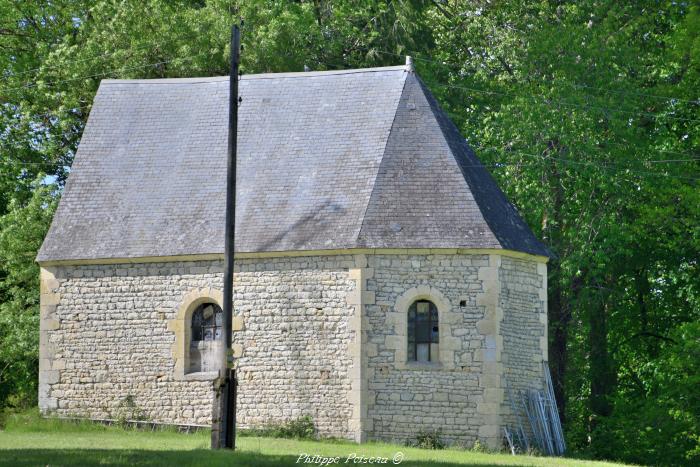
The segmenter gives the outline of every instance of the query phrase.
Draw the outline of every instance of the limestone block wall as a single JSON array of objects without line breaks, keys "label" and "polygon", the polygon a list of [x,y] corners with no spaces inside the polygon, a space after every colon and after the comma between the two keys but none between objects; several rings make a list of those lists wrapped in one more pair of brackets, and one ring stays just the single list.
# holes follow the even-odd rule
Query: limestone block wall
[{"label": "limestone block wall", "polygon": [[[366,321],[364,326],[367,388],[363,403],[366,416],[363,426],[367,438],[401,442],[415,439],[417,432],[439,430],[446,441],[469,445],[478,439],[495,448],[501,444],[504,415],[508,415],[504,402],[504,375],[509,365],[524,365],[513,371],[513,384],[538,384],[541,374],[534,370],[542,361],[541,336],[545,335],[545,309],[541,297],[546,297],[546,286],[540,274],[547,269],[530,259],[517,260],[494,254],[420,253],[369,256],[364,286],[372,296],[365,305]],[[439,363],[407,362],[406,310],[417,299],[429,299],[437,305],[439,318]],[[523,320],[527,336],[522,336],[518,324]],[[501,284],[512,279],[513,285]]]},{"label": "limestone block wall", "polygon": [[354,309],[348,302],[348,294],[355,289],[356,282],[349,277],[349,271],[355,264],[354,256],[282,258],[266,260],[242,260],[237,264],[241,271],[235,276],[236,308],[243,317],[243,330],[234,333],[234,342],[241,346],[241,356],[237,363],[239,382],[238,419],[242,427],[253,426],[310,415],[320,433],[327,436],[353,437],[348,425],[353,408],[350,376],[352,361],[349,350],[354,342],[355,330],[351,325]]},{"label": "limestone block wall", "polygon": [[[184,356],[187,323],[186,310],[208,296],[219,303],[222,289],[223,261],[207,261],[43,267],[40,367],[40,408],[58,415],[97,418],[118,418],[128,396],[148,420],[180,424],[211,424],[213,374],[186,375]],[[350,377],[352,362],[349,349],[354,341],[355,331],[348,324],[356,310],[348,303],[347,294],[357,286],[348,273],[355,264],[354,256],[350,255],[245,259],[236,262],[234,305],[237,315],[234,319],[234,347],[239,357],[239,423],[244,427],[311,414],[322,434],[353,437],[348,427],[353,404]]]},{"label": "limestone block wall", "polygon": [[179,381],[174,378],[175,362],[172,351],[175,335],[168,328],[168,320],[173,318],[184,296],[193,289],[221,288],[222,262],[187,262],[46,267],[42,271],[42,288],[50,287],[51,301],[42,296],[42,315],[40,361],[40,408],[58,415],[108,419],[132,416],[126,402],[129,397],[145,418],[158,422],[192,424],[208,424],[211,417],[212,385],[210,381]]},{"label": "limestone block wall", "polygon": [[[239,377],[238,422],[244,428],[311,415],[321,434],[358,440],[377,439],[402,442],[414,439],[419,430],[441,430],[444,440],[469,445],[477,439],[495,448],[501,445],[503,424],[514,424],[505,392],[506,380],[513,390],[541,385],[541,361],[546,358],[546,265],[531,258],[479,252],[420,250],[399,250],[305,256],[258,257],[236,260],[233,346]],[[187,374],[191,312],[203,301],[222,302],[223,260],[202,260],[121,264],[44,266],[41,273],[40,408],[59,415],[98,418],[123,417],[127,399],[146,419],[165,423],[210,425],[215,373]],[[440,341],[438,363],[407,362],[407,310],[418,299],[432,300],[438,308]]]},{"label": "limestone block wall", "polygon": [[[503,342],[502,359],[504,374],[504,388],[507,383],[513,398],[517,398],[521,391],[529,389],[543,389],[543,373],[542,360],[548,360],[547,333],[546,283],[547,279],[546,264],[504,257],[499,270],[500,294],[501,305],[505,311],[500,327]],[[517,426],[517,420],[511,409],[510,401],[506,392],[502,406],[503,423],[512,427]],[[526,419],[521,417],[524,428],[529,431],[529,425]]]},{"label": "limestone block wall", "polygon": [[[488,255],[426,254],[407,254],[403,255],[378,255],[369,258],[369,264],[373,269],[373,278],[367,281],[367,289],[375,293],[375,303],[366,305],[367,318],[368,389],[370,394],[367,405],[368,419],[366,429],[370,438],[398,441],[414,440],[418,430],[441,430],[446,440],[466,442],[475,440],[483,420],[477,410],[477,404],[483,398],[484,389],[480,384],[482,358],[479,351],[484,348],[485,342],[476,325],[484,318],[484,309],[477,304],[477,297],[484,291],[479,269],[489,265]],[[438,307],[440,338],[439,363],[406,363],[406,313],[408,305],[421,297],[432,300]]]}]

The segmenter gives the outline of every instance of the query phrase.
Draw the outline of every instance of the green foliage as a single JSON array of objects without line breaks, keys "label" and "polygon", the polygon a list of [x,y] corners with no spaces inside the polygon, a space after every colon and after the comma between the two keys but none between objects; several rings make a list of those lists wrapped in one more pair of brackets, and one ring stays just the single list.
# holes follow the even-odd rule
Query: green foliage
[{"label": "green foliage", "polygon": [[441,430],[437,430],[433,431],[420,431],[416,436],[415,442],[409,443],[410,446],[412,446],[423,449],[430,449],[435,450],[444,449],[446,446],[445,442],[442,439],[442,435]]},{"label": "green foliage", "polygon": [[488,452],[488,447],[484,445],[477,439],[474,443],[471,448],[471,451],[476,452]]},{"label": "green foliage", "polygon": [[19,433],[45,433],[68,432],[103,432],[112,429],[106,425],[87,420],[68,420],[50,417],[42,417],[37,407],[32,409],[16,410],[6,409],[0,421],[0,427],[4,430]]},{"label": "green foliage", "polygon": [[252,436],[278,438],[295,439],[316,439],[317,435],[312,416],[306,415],[280,424],[274,423],[269,424],[262,427],[246,429],[239,432],[240,436]]},{"label": "green foliage", "polygon": [[123,427],[128,426],[130,422],[146,421],[146,417],[144,412],[137,404],[133,395],[129,394],[121,400],[116,409],[116,414],[114,416],[117,421],[118,425]]},{"label": "green foliage", "polygon": [[[430,60],[419,69],[463,131],[533,229],[558,256],[549,265],[550,364],[555,378],[555,389],[565,410],[569,447],[599,458],[618,458],[645,463],[644,450],[633,441],[639,433],[632,422],[613,430],[611,420],[634,420],[639,413],[659,420],[661,392],[648,390],[660,386],[667,352],[673,355],[681,349],[668,347],[668,340],[685,325],[700,320],[698,259],[700,250],[700,161],[698,82],[698,6],[685,3],[583,1],[579,2],[505,2],[448,8],[447,13],[434,11],[437,57],[448,66]],[[693,437],[679,417],[667,415],[656,446],[666,454],[652,457],[659,463],[679,463],[694,451],[691,443],[677,443],[673,449],[665,448],[677,432]]]},{"label": "green foliage", "polygon": [[16,199],[11,199],[7,213],[0,217],[0,408],[7,406],[25,406],[36,401],[38,361],[39,299],[38,293],[39,281],[39,267],[33,262],[37,251],[49,226],[55,205],[54,187],[42,185],[38,179],[34,184],[34,191],[28,203],[24,206]]},{"label": "green foliage", "polygon": [[245,73],[334,69],[400,64],[404,54],[413,54],[418,71],[535,232],[558,256],[549,263],[550,362],[570,447],[589,456],[618,458],[641,463],[676,464],[698,461],[697,358],[697,324],[700,319],[700,101],[700,7],[694,2],[586,0],[574,2],[330,1],[147,0],[143,2],[43,0],[33,2],[0,2],[0,68],[3,78],[0,93],[0,406],[32,404],[36,396],[38,305],[38,270],[33,260],[54,209],[55,190],[36,182],[54,180],[62,188],[97,89],[102,78],[138,78],[225,75],[228,67],[231,15],[244,17],[242,69]]},{"label": "green foliage", "polygon": [[622,388],[614,401],[616,409],[613,414],[596,425],[594,434],[611,441],[607,447],[597,446],[594,455],[610,458],[624,458],[636,463],[659,465],[668,463],[671,458],[676,465],[697,465],[700,460],[700,367],[700,322],[683,324],[671,334],[673,340],[661,346],[659,358],[645,364],[643,372],[648,373],[639,379],[645,383],[643,397],[636,396],[631,388]]}]

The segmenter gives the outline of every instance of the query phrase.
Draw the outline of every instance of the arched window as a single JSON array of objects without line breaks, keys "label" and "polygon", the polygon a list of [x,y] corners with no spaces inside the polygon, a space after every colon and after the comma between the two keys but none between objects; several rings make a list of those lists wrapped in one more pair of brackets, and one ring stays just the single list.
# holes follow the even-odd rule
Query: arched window
[{"label": "arched window", "polygon": [[222,340],[223,325],[223,315],[222,310],[216,303],[203,303],[196,308],[192,314],[191,325],[191,336],[189,356],[189,372],[206,372],[218,370],[219,366],[220,348]]},{"label": "arched window", "polygon": [[439,353],[438,349],[439,339],[438,313],[436,305],[430,301],[426,300],[417,300],[409,307],[407,324],[408,346],[407,353],[408,357],[408,361],[427,362],[439,362]]}]

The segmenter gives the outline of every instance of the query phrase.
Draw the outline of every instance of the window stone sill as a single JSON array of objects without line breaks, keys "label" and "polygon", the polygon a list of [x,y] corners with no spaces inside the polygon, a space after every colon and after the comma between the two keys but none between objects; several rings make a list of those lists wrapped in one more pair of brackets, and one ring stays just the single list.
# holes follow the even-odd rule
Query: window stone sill
[{"label": "window stone sill", "polygon": [[184,374],[182,379],[185,381],[212,381],[220,376],[218,371],[214,371],[212,372],[199,372]]}]

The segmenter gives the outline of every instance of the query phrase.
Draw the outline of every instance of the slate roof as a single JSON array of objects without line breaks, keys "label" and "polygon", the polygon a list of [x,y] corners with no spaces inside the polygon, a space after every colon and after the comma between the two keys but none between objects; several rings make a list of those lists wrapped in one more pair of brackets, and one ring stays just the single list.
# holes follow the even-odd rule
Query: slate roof
[{"label": "slate roof", "polygon": [[[262,252],[362,248],[472,248],[505,249],[546,256],[550,253],[534,236],[418,77],[403,66],[342,71],[249,75],[240,80],[241,105],[239,115],[236,233],[236,252]],[[153,257],[223,253],[228,99],[228,77],[144,80],[104,80],[100,86],[53,223],[38,255],[37,261]]]}]

